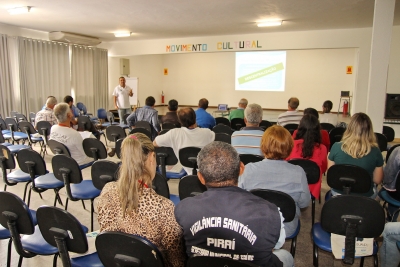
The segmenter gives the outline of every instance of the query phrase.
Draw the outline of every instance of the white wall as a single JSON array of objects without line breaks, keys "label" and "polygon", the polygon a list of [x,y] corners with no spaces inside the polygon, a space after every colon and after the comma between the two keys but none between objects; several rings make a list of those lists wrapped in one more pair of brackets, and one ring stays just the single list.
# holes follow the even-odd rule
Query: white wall
[{"label": "white wall", "polygon": [[21,28],[14,26],[0,23],[0,33],[2,34],[6,34],[10,36],[22,36],[28,38],[38,39],[45,40],[49,40],[48,37],[48,32],[38,31],[29,29]]}]

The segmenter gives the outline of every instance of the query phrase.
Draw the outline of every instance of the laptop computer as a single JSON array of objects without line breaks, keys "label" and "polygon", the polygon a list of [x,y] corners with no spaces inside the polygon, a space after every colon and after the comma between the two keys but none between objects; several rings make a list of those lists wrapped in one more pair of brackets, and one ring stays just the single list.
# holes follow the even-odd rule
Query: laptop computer
[{"label": "laptop computer", "polygon": [[228,111],[228,104],[218,104],[218,111]]}]

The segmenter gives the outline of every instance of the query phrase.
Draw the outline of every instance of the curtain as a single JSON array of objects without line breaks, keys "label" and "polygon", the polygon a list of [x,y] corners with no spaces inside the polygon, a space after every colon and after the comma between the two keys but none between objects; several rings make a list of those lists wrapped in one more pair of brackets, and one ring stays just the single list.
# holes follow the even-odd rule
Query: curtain
[{"label": "curtain", "polygon": [[17,40],[19,63],[20,100],[20,108],[19,112],[26,114],[39,111],[45,103],[48,96],[52,95],[56,97],[58,102],[62,102],[64,96],[69,95],[71,91],[70,86],[70,75],[69,48],[68,44],[39,40],[29,39],[22,37],[18,37]]},{"label": "curtain", "polygon": [[93,113],[96,117],[97,109],[107,107],[108,105],[107,99],[108,87],[108,50],[100,49],[97,48],[74,45],[70,48],[72,53],[71,60],[71,88],[75,103],[80,102],[85,104],[89,112]]},{"label": "curtain", "polygon": [[0,34],[0,106],[1,104],[0,113],[3,118],[9,116],[10,112],[16,108],[14,99],[15,99],[13,92],[14,92],[12,72],[12,68],[10,62],[10,55],[9,51],[8,38],[6,35]]}]

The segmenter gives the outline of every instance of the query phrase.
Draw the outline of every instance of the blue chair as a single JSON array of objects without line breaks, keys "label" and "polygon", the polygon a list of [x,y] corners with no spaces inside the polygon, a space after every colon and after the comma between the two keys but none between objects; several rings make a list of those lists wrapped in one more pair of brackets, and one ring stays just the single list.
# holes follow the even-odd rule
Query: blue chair
[{"label": "blue chair", "polygon": [[176,205],[178,204],[180,200],[178,196],[176,195],[171,195],[169,190],[169,186],[168,185],[167,180],[164,176],[157,172],[152,182],[152,187],[155,192],[160,195],[168,199],[169,199]]},{"label": "blue chair", "polygon": [[[283,222],[290,222],[294,220],[296,213],[296,204],[291,196],[283,192],[273,190],[265,189],[256,189],[249,191],[253,194],[264,199],[280,208],[280,211],[285,220]],[[286,236],[286,239],[292,240],[291,244],[291,248],[290,252],[294,259],[296,250],[297,238],[301,226],[300,223],[300,219],[298,219],[298,225],[294,233],[290,236]]]},{"label": "blue chair", "polygon": [[66,211],[55,207],[41,206],[37,211],[38,226],[45,240],[51,245],[57,248],[64,267],[79,267],[83,266],[92,267],[102,267],[103,265],[100,260],[97,253],[94,253],[71,259],[69,255],[69,251],[76,253],[86,253],[88,250],[88,244],[86,235],[81,224],[76,218]]},{"label": "blue chair", "polygon": [[6,142],[6,140],[4,138],[2,133],[0,131],[0,145],[2,145],[8,147],[8,148],[12,154],[14,154],[18,152],[20,150],[25,148],[29,148],[29,146],[27,145],[14,145],[10,143]]},{"label": "blue chair", "polygon": [[37,130],[41,135],[43,139],[43,158],[47,153],[48,139],[50,135],[52,125],[47,121],[38,121],[36,125]]},{"label": "blue chair", "polygon": [[[341,195],[332,198],[326,202],[322,208],[320,222],[315,223],[312,229],[313,247],[313,263],[314,267],[318,267],[318,248],[328,252],[332,252],[330,237],[332,233],[346,236],[344,257],[342,261],[346,264],[353,264],[355,256],[355,238],[376,238],[380,236],[383,231],[385,223],[385,217],[384,210],[377,201],[370,198],[351,195]],[[378,249],[378,243],[374,242],[373,254],[374,260],[374,266],[378,267],[378,259],[377,255]],[[360,266],[363,266],[364,258],[363,256],[360,261]]]},{"label": "blue chair", "polygon": [[[12,132],[8,129],[8,128],[6,123],[1,117],[0,120],[0,126],[2,134],[8,134]],[[8,138],[6,139],[11,139],[11,136]]]},{"label": "blue chair", "polygon": [[32,146],[32,144],[39,143],[41,149],[39,153],[41,156],[43,152],[43,158],[45,153],[44,150],[44,141],[42,137],[40,136],[38,137],[36,136],[38,133],[30,122],[26,121],[20,121],[18,125],[20,129],[26,133],[28,138],[28,143],[31,148]]},{"label": "blue chair", "polygon": [[101,191],[105,185],[109,182],[118,180],[117,179],[117,175],[116,177],[120,165],[114,162],[106,160],[101,160],[103,161],[96,161],[92,166],[91,171],[91,175],[93,183],[93,184],[97,189]]},{"label": "blue chair", "polygon": [[[31,181],[31,179],[29,173],[24,172],[20,169],[19,169],[12,171],[11,170],[15,169],[16,166],[13,154],[11,152],[6,146],[0,145],[0,149],[2,152],[0,155],[0,166],[2,170],[3,183],[4,182],[5,183],[4,187],[4,191],[6,191],[8,185],[9,186],[13,186],[19,183],[26,183],[25,187],[24,192],[23,200],[25,201],[27,188]],[[9,170],[12,172],[7,173],[7,170]]]},{"label": "blue chair", "polygon": [[[397,191],[387,191],[383,186],[382,189],[378,192],[379,196],[384,202],[382,206],[386,211],[388,220],[392,221],[396,221],[400,211],[400,172],[397,173],[397,174],[395,187]],[[394,211],[389,210],[389,205],[393,206],[396,210]]]},{"label": "blue chair", "polygon": [[186,148],[181,148],[179,151],[179,160],[181,164],[185,167],[190,168],[192,168],[192,174],[190,175],[197,175],[197,167],[198,169],[197,162],[197,156],[201,149],[202,148],[196,147],[184,147]]},{"label": "blue chair", "polygon": [[18,125],[14,119],[12,118],[6,118],[5,121],[6,125],[7,125],[10,132],[11,133],[4,134],[4,138],[6,139],[10,139],[11,137],[12,143],[13,144],[16,142],[18,145],[21,140],[23,142],[23,145],[28,138],[28,135],[19,131],[18,132],[19,128]]},{"label": "blue chair", "polygon": [[166,167],[168,165],[175,165],[179,162],[172,148],[168,147],[156,147],[155,149],[157,164],[161,169],[161,173],[167,180],[171,178],[175,179],[179,179],[185,176],[186,172],[182,169],[180,173],[167,172]]},{"label": "blue chair", "polygon": [[78,102],[76,106],[79,110],[80,111],[80,115],[84,115],[89,117],[91,121],[97,121],[98,119],[97,117],[93,117],[93,114],[92,113],[88,113],[87,110],[86,106],[81,102]]},{"label": "blue chair", "polygon": [[[116,122],[115,123],[115,118],[112,112],[108,111],[107,114],[107,119],[111,125],[121,125],[120,123]],[[121,127],[125,129],[128,128],[130,127],[128,125],[124,125],[124,127]]]},{"label": "blue chair", "polygon": [[117,232],[103,232],[98,235],[96,239],[96,248],[100,259],[104,266],[129,266],[152,267],[163,267],[165,262],[162,254],[154,244],[142,237],[125,233]]},{"label": "blue chair", "polygon": [[190,175],[183,177],[179,182],[178,188],[180,201],[188,197],[192,197],[200,194],[206,191],[207,191],[207,187],[201,183],[197,176],[198,175]]},{"label": "blue chair", "polygon": [[[31,212],[27,206],[20,198],[13,194],[8,192],[0,192],[0,223],[4,228],[8,229],[11,236],[10,242],[14,242],[14,248],[20,256],[18,266],[21,266],[23,258],[31,258],[37,255],[54,255],[53,266],[57,265],[58,249],[52,246],[45,241],[40,231],[39,227],[35,225]],[[6,266],[10,266],[10,262],[8,261]],[[8,255],[10,255],[9,251]]]},{"label": "blue chair", "polygon": [[83,200],[91,200],[91,231],[93,231],[93,217],[94,209],[93,202],[96,197],[100,195],[101,191],[96,188],[93,184],[92,180],[83,180],[81,171],[80,167],[76,161],[72,158],[64,154],[60,154],[56,155],[52,158],[52,165],[54,174],[57,179],[64,182],[67,194],[67,198],[65,206],[65,210],[67,210],[68,204],[68,200],[75,201],[81,200],[85,209],[85,206]]},{"label": "blue chair", "polygon": [[107,127],[111,125],[111,123],[109,122],[105,122],[106,119],[107,121],[107,111],[105,109],[101,108],[97,110],[97,116],[99,120],[100,120],[103,127]]},{"label": "blue chair", "polygon": [[17,156],[17,160],[20,167],[23,172],[29,173],[31,180],[31,185],[29,190],[27,204],[29,208],[30,203],[31,191],[33,190],[34,192],[41,193],[49,189],[53,189],[55,193],[54,206],[56,206],[57,200],[63,206],[61,199],[59,195],[59,190],[64,187],[64,183],[55,178],[54,174],[47,171],[46,164],[44,160],[39,153],[33,150],[29,149],[23,149],[18,152]]}]

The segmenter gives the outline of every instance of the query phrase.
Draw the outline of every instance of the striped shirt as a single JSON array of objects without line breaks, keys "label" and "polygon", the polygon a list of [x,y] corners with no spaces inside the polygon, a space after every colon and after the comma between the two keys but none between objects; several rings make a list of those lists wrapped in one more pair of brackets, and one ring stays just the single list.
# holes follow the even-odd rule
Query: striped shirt
[{"label": "striped shirt", "polygon": [[277,124],[281,126],[285,126],[287,124],[299,124],[304,114],[296,110],[293,111],[287,111],[283,113],[281,113],[278,117]]},{"label": "striped shirt", "polygon": [[260,148],[261,139],[264,132],[262,128],[256,127],[245,127],[240,130],[241,131],[236,131],[232,134],[231,141],[231,145],[236,149],[239,154],[252,154],[264,156]]}]

